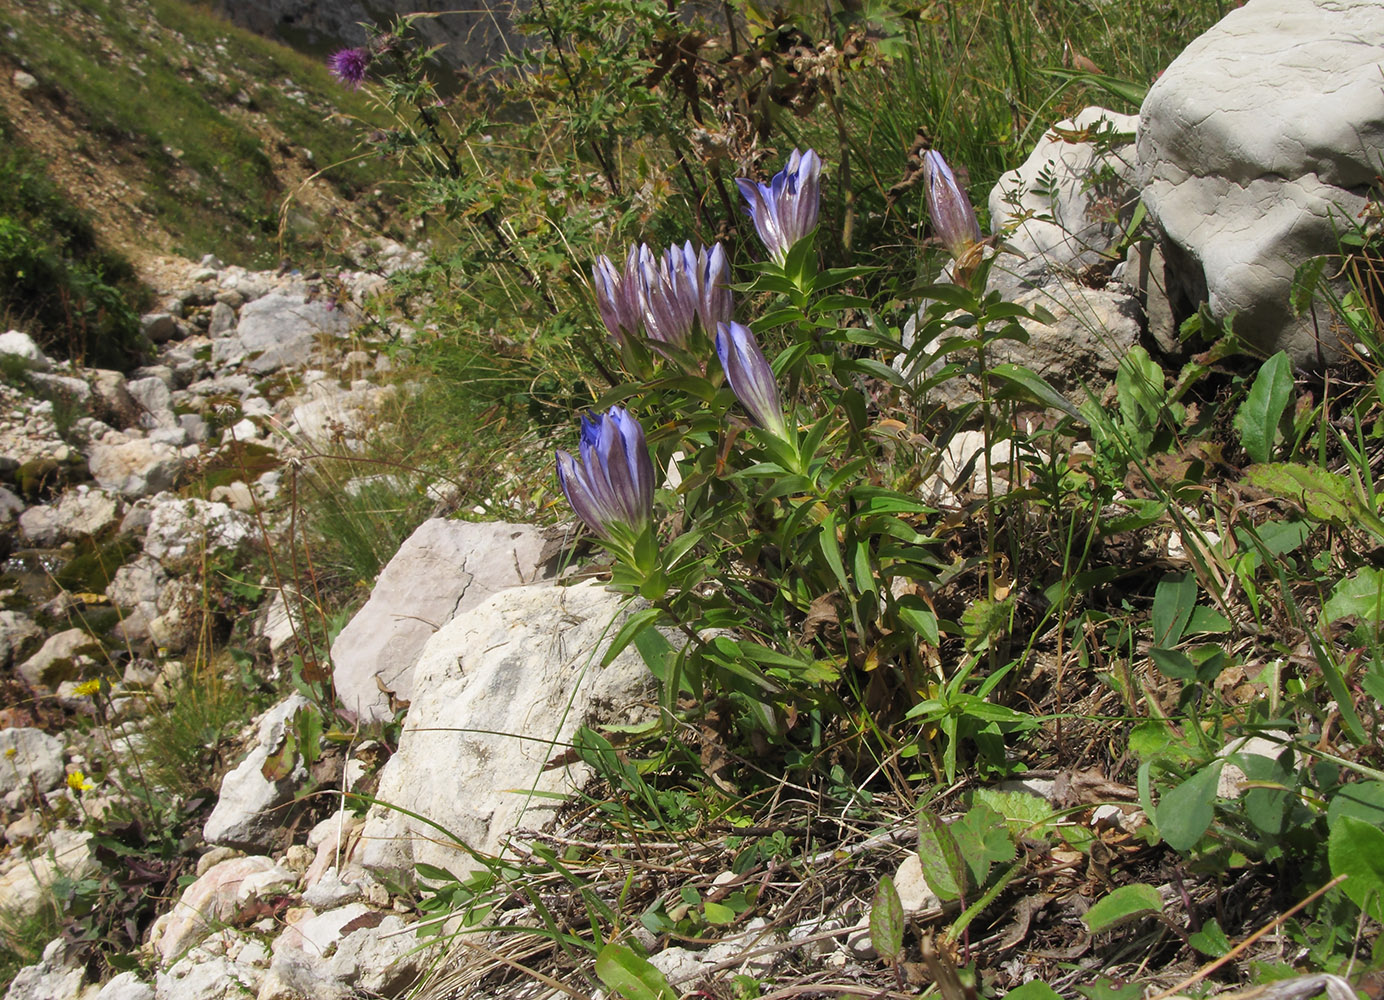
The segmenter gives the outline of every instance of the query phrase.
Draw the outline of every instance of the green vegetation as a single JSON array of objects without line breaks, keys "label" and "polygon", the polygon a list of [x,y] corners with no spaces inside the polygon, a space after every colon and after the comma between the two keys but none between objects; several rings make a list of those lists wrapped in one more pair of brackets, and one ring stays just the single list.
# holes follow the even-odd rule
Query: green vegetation
[{"label": "green vegetation", "polygon": [[[947,283],[921,185],[921,152],[939,149],[976,194],[1018,163],[1048,126],[1091,102],[1132,112],[1156,71],[1224,12],[1219,5],[872,4],[839,12],[735,5],[733,37],[677,22],[656,5],[564,1],[533,8],[526,29],[552,42],[445,100],[402,22],[376,42],[371,86],[395,124],[370,140],[411,172],[415,208],[441,236],[430,267],[398,281],[400,296],[428,294],[438,333],[415,344],[420,364],[456,387],[408,440],[411,459],[467,486],[461,502],[563,512],[543,438],[571,450],[579,412],[626,405],[643,425],[657,474],[675,462],[677,485],[655,490],[652,518],[611,528],[604,543],[612,584],[649,601],[617,634],[613,648],[636,647],[660,683],[660,720],[637,733],[582,733],[572,750],[602,776],[580,847],[541,843],[523,865],[495,861],[465,880],[422,869],[425,914],[461,911],[478,927],[501,898],[527,900],[530,965],[584,993],[607,987],[629,997],[679,996],[645,960],[628,928],[637,922],[661,941],[706,941],[759,916],[786,927],[846,896],[871,900],[880,988],[908,973],[997,995],[1018,985],[1009,956],[1049,983],[1091,995],[1156,971],[1166,986],[1279,916],[1291,964],[1249,949],[1230,968],[1242,983],[1313,969],[1352,975],[1381,965],[1376,905],[1384,883],[1370,857],[1381,828],[1379,578],[1365,552],[1377,551],[1374,442],[1384,431],[1384,399],[1371,376],[1324,382],[1236,355],[1233,333],[1200,329],[1211,350],[1178,369],[1136,347],[1121,363],[1111,404],[1065,400],[1032,371],[992,359],[1036,317],[982,291],[991,257],[964,257]],[[687,240],[725,243],[733,266],[738,310],[769,355],[787,419],[781,426],[724,383],[706,330],[681,350],[607,337],[587,278],[596,255]],[[766,178],[809,144],[827,163],[819,229],[778,264],[766,263],[731,180]],[[852,851],[870,832],[909,830],[943,910],[921,930],[903,925],[882,862]],[[1010,453],[1004,464],[964,459],[944,504],[919,495],[962,430]],[[1367,281],[1336,309],[1372,359],[1384,330]],[[1064,808],[989,787],[1035,770],[1075,783]],[[638,872],[695,855],[697,872],[664,892]],[[560,877],[581,901],[557,917],[538,887]],[[1075,973],[1061,959],[1076,938],[1088,941],[1095,971]],[[963,379],[972,401],[940,407],[928,391]],[[925,300],[914,348],[900,348],[898,327]],[[487,470],[499,451],[514,470],[500,492]],[[728,870],[745,878],[740,892],[719,891],[710,876]],[[1356,261],[1376,259],[1378,238],[1359,232]],[[735,977],[747,998],[786,985]],[[896,374],[901,363],[929,373],[915,384]]]},{"label": "green vegetation", "polygon": [[[1360,353],[1349,370],[1306,376],[1282,357],[1245,359],[1232,333],[1191,317],[1184,329],[1207,349],[1186,360],[1127,350],[1108,395],[1068,400],[1026,367],[995,358],[1042,314],[984,291],[993,256],[963,239],[945,254],[921,182],[924,151],[942,151],[974,196],[1019,162],[1049,125],[1090,102],[1131,110],[1154,73],[1223,12],[1221,3],[871,3],[835,9],[731,2],[731,31],[685,22],[645,0],[555,0],[531,8],[523,27],[543,43],[478,81],[435,81],[404,20],[375,40],[367,88],[379,106],[365,151],[398,163],[413,211],[435,240],[428,265],[396,279],[393,294],[426,314],[399,366],[428,384],[403,398],[362,456],[313,456],[286,496],[309,547],[273,553],[275,583],[311,599],[292,682],[313,699],[272,763],[313,762],[334,739],[322,653],[359,581],[369,579],[434,502],[416,484],[451,483],[450,507],[568,519],[552,470],[552,445],[573,451],[582,412],[600,415],[653,470],[625,521],[584,517],[601,540],[577,552],[632,601],[605,657],[636,649],[658,681],[657,716],[643,725],[579,731],[565,752],[598,775],[563,837],[534,836],[522,857],[488,858],[467,877],[420,865],[413,900],[430,927],[511,934],[503,960],[440,976],[419,995],[502,988],[527,973],[575,994],[674,999],[702,984],[668,981],[646,958],[647,941],[699,947],[757,921],[827,939],[852,932],[821,921],[826,912],[864,922],[872,945],[847,971],[740,972],[727,980],[736,998],[932,989],[946,997],[1130,997],[1207,978],[1235,986],[1320,971],[1358,979],[1384,967],[1383,572],[1378,487],[1384,468],[1384,319],[1378,311],[1378,229],[1346,233],[1340,258],[1302,271],[1299,304],[1322,300]],[[588,276],[599,253],[722,240],[732,267],[742,371],[725,375],[700,320],[681,347],[605,331]],[[179,871],[177,835],[196,824],[201,779],[242,693],[204,640],[178,709],[151,730],[167,747],[97,779],[124,782],[139,809],[102,842],[116,857],[154,858],[166,892]],[[735,178],[766,179],[809,144],[826,164],[818,229],[770,261],[742,209]],[[114,868],[71,896],[110,956],[133,946]],[[914,848],[938,904],[905,922],[894,873]],[[260,585],[228,570],[206,607],[247,608]],[[1050,796],[996,787],[1038,775],[1056,783]],[[981,442],[942,474],[965,431]],[[255,186],[254,156],[225,176]],[[1325,272],[1355,280],[1347,296],[1319,281]],[[945,406],[932,393],[961,385],[970,393]],[[916,314],[916,340],[906,351],[898,328]],[[241,217],[264,240],[264,217]]]},{"label": "green vegetation", "polygon": [[71,204],[51,182],[44,162],[16,144],[12,126],[0,118],[0,311],[8,327],[21,326],[45,348],[99,367],[127,368],[138,357],[140,288],[128,261],[101,247],[89,219]]},{"label": "green vegetation", "polygon": [[[122,173],[136,181],[138,208],[175,236],[178,245],[156,249],[196,258],[207,252],[247,266],[275,266],[283,254],[332,251],[333,223],[296,203],[275,172],[272,156],[295,158],[310,149],[313,160],[302,171],[331,167],[325,177],[341,197],[351,201],[379,180],[373,164],[354,159],[350,117],[364,109],[357,96],[334,86],[321,63],[235,27],[196,6],[176,0],[63,0],[60,17],[50,4],[22,2],[11,6],[7,32],[0,36],[0,55],[32,72],[41,82],[30,99],[54,104],[122,164]],[[279,246],[281,222],[286,224],[287,246]],[[372,224],[383,223],[383,212],[373,213]]]}]

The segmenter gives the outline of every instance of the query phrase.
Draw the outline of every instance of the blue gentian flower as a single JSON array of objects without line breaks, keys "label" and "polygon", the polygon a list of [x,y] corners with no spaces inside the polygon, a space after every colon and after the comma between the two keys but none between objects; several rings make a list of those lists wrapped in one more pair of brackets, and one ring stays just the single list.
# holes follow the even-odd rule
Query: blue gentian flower
[{"label": "blue gentian flower", "polygon": [[715,346],[730,387],[755,424],[782,440],[788,441],[787,427],[777,384],[772,370],[751,330],[741,323],[720,323],[717,329]]},{"label": "blue gentian flower", "polygon": [[981,241],[982,236],[975,212],[966,194],[959,186],[953,173],[942,156],[934,150],[927,150],[923,157],[924,182],[928,209],[934,231],[954,259],[961,261],[973,247]]},{"label": "blue gentian flower", "polygon": [[636,541],[652,524],[653,470],[643,428],[624,408],[615,405],[604,415],[589,414],[582,417],[579,460],[564,450],[556,450],[557,471],[561,487],[574,512],[595,534],[622,555],[630,556]]},{"label": "blue gentian flower", "polygon": [[769,185],[738,177],[735,181],[747,203],[747,210],[763,243],[774,261],[782,266],[791,247],[817,226],[819,208],[821,160],[812,149],[802,153],[795,148],[786,167],[773,177]]},{"label": "blue gentian flower", "polygon": [[733,306],[729,284],[729,265],[722,246],[696,249],[690,241],[679,247],[671,247],[657,258],[647,245],[631,246],[623,273],[617,271],[607,256],[599,257],[593,270],[593,283],[601,317],[614,342],[622,344],[641,327],[653,347],[662,344],[685,350],[697,322],[710,336],[718,323],[730,320]]},{"label": "blue gentian flower", "polygon": [[636,282],[630,277],[635,265],[638,247],[631,247],[624,272],[617,271],[610,258],[604,255],[599,256],[593,268],[593,284],[598,310],[613,342],[622,346],[628,337],[638,335],[642,315]]}]

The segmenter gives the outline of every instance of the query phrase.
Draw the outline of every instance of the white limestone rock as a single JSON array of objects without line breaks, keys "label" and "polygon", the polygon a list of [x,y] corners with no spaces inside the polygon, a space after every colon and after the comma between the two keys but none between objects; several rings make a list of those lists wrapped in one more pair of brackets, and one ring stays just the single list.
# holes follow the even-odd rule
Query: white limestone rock
[{"label": "white limestone rock", "polygon": [[38,729],[25,727],[0,729],[0,794],[7,808],[15,809],[36,790],[40,793],[45,793],[59,786],[65,777],[63,744],[60,740]]},{"label": "white limestone rock", "polygon": [[[529,797],[525,792],[568,794],[588,780],[589,770],[581,765],[544,770],[579,726],[644,718],[655,693],[651,675],[633,646],[625,650],[607,667],[599,667],[602,652],[618,627],[625,598],[590,581],[570,587],[535,585],[506,589],[442,627],[428,642],[414,669],[412,702],[397,752],[380,772],[377,798],[430,818],[477,850],[497,854],[517,827],[540,828],[555,817],[561,800]],[[416,860],[446,867],[461,877],[478,867],[467,854],[448,846],[433,828],[377,806],[368,814],[356,860],[370,870],[411,871]]]},{"label": "white limestone rock", "polygon": [[[306,364],[315,353],[319,336],[338,337],[350,332],[353,320],[347,311],[321,299],[308,301],[306,294],[290,291],[275,291],[242,306],[234,336],[217,342],[213,360],[219,364],[238,351],[251,371],[264,374],[285,366]],[[222,344],[228,344],[228,351],[223,353]]]},{"label": "white limestone rock", "polygon": [[24,655],[39,644],[43,635],[42,629],[30,618],[20,611],[0,611],[0,668],[8,667],[16,658]]},{"label": "white limestone rock", "polygon": [[54,885],[60,877],[76,881],[93,875],[99,867],[89,848],[90,833],[59,827],[51,833],[27,856],[11,854],[0,869],[0,897],[8,910],[26,917],[37,916],[42,907],[50,904]]},{"label": "white limestone rock", "polygon": [[417,950],[420,943],[399,915],[382,913],[358,902],[301,919],[288,927],[274,942],[273,959],[259,995],[259,1000],[276,1000],[301,997],[324,998],[344,998],[362,995],[389,997],[400,995],[416,978],[433,956],[430,949]]},{"label": "white limestone rock", "polygon": [[140,979],[134,971],[127,971],[118,974],[104,984],[97,995],[96,1000],[156,1000],[154,987]]},{"label": "white limestone rock", "polygon": [[259,536],[259,529],[253,518],[224,504],[191,498],[173,499],[155,504],[146,533],[144,547],[145,553],[171,571],[186,570],[199,561],[204,553],[238,549]]},{"label": "white limestone rock", "polygon": [[62,938],[57,938],[47,945],[38,964],[22,968],[14,977],[5,996],[5,1000],[89,1000],[97,994],[98,986],[86,984],[84,968],[73,946]]},{"label": "white limestone rock", "polygon": [[0,335],[0,354],[20,359],[31,371],[48,371],[52,364],[30,335],[17,330],[10,330]]},{"label": "white limestone rock", "polygon": [[225,860],[210,867],[183,891],[176,904],[156,921],[150,933],[150,943],[164,964],[176,963],[191,948],[216,929],[230,922],[250,905],[261,898],[293,890],[297,878],[289,871],[275,864],[265,856],[252,855]]},{"label": "white limestone rock", "polygon": [[431,635],[457,615],[476,606],[499,590],[552,578],[556,550],[547,533],[538,527],[500,522],[472,523],[434,518],[416,528],[381,573],[368,601],[339,634],[332,646],[333,679],[339,704],[365,722],[389,719],[389,700],[380,686],[404,702],[413,699],[412,669]]},{"label": "white limestone rock", "polygon": [[1138,136],[1139,186],[1151,218],[1165,234],[1169,293],[1186,315],[1203,299],[1219,321],[1235,314],[1234,330],[1266,354],[1285,348],[1298,363],[1330,362],[1342,348],[1328,332],[1318,341],[1319,316],[1294,317],[1288,299],[1294,268],[1313,256],[1338,252],[1336,235],[1353,221],[1379,171],[1384,138],[1384,5],[1374,0],[1257,0],[1233,11],[1186,48],[1151,87],[1141,109]]},{"label": "white limestone rock", "polygon": [[992,231],[999,233],[1023,216],[1027,216],[1005,241],[1023,257],[1002,253],[994,269],[1029,274],[1042,270],[1073,274],[1103,259],[1103,254],[1120,238],[1136,204],[1134,142],[1138,118],[1097,107],[1088,107],[1073,118],[1058,123],[1041,138],[1023,165],[1002,175],[988,198]]},{"label": "white limestone rock", "polygon": [[55,690],[62,681],[73,679],[97,663],[95,658],[102,648],[97,640],[82,628],[73,628],[51,635],[37,652],[19,665],[18,672],[27,684],[36,691]]},{"label": "white limestone rock", "polygon": [[267,848],[280,819],[279,808],[291,801],[294,792],[308,776],[300,758],[295,761],[293,771],[281,780],[271,781],[264,776],[262,769],[270,755],[282,747],[286,729],[291,726],[294,713],[310,704],[302,695],[294,694],[269,710],[258,721],[257,742],[243,762],[224,777],[217,803],[204,825],[203,836],[208,843],[254,850]]},{"label": "white limestone rock", "polygon": [[170,445],[141,438],[131,438],[118,433],[107,434],[103,439],[88,446],[88,464],[93,477],[101,486],[129,497],[141,497],[172,489],[186,462],[178,450]]}]

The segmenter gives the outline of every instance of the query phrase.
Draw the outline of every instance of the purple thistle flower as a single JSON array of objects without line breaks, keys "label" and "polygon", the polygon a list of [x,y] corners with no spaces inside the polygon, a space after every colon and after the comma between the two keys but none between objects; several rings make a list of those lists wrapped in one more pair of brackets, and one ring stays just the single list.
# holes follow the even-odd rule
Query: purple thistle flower
[{"label": "purple thistle flower", "polygon": [[954,259],[960,262],[970,249],[981,241],[981,231],[973,208],[966,194],[959,186],[954,175],[941,155],[934,150],[927,150],[923,157],[924,182],[928,209],[934,231]]},{"label": "purple thistle flower", "polygon": [[819,208],[821,160],[812,149],[802,153],[795,148],[786,167],[774,176],[769,185],[738,177],[735,181],[747,203],[747,210],[763,243],[774,261],[782,266],[791,247],[817,226]]},{"label": "purple thistle flower", "polygon": [[787,428],[777,384],[772,370],[749,327],[732,322],[720,324],[717,329],[715,346],[729,384],[735,395],[756,424],[782,440],[788,441]]},{"label": "purple thistle flower", "polygon": [[371,50],[365,47],[340,49],[328,58],[328,69],[343,85],[358,90],[364,81],[367,70],[373,58]]},{"label": "purple thistle flower", "polygon": [[557,472],[561,487],[573,510],[596,536],[620,549],[622,555],[629,555],[636,541],[652,522],[653,470],[643,430],[638,421],[623,408],[615,406],[602,416],[588,414],[581,418],[580,461],[561,449],[556,451]]}]

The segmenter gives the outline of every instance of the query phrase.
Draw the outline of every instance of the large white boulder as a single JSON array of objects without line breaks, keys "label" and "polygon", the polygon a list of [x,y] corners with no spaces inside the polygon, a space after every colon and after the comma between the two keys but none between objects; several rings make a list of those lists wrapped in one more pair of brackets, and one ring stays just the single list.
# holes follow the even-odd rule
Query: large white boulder
[{"label": "large white boulder", "polygon": [[282,748],[296,712],[310,704],[302,695],[293,694],[258,719],[257,740],[244,761],[224,777],[216,805],[204,825],[203,836],[208,843],[255,850],[267,848],[274,838],[275,829],[283,823],[281,808],[289,804],[295,791],[308,777],[300,758],[295,758],[290,774],[270,780],[263,771],[270,756]]},{"label": "large white boulder", "polygon": [[[477,851],[498,854],[518,827],[541,828],[552,820],[562,802],[551,795],[571,793],[590,777],[584,764],[546,769],[546,762],[560,755],[579,726],[644,718],[654,697],[652,676],[633,646],[625,650],[606,668],[598,664],[622,620],[627,599],[591,581],[570,587],[536,585],[507,589],[449,622],[429,640],[414,670],[412,701],[398,750],[381,771],[376,799],[427,817]],[[410,872],[417,861],[443,866],[461,877],[480,866],[467,853],[449,844],[437,829],[392,809],[373,807],[363,828],[357,860],[369,869]]]},{"label": "large white boulder", "polygon": [[552,578],[556,551],[546,532],[535,526],[499,522],[473,523],[435,518],[420,524],[382,571],[368,601],[338,635],[332,646],[333,680],[339,704],[365,722],[391,718],[389,692],[400,701],[412,701],[414,689],[412,674],[414,665],[430,637],[455,616],[478,605],[499,590]]},{"label": "large white boulder", "polygon": [[352,325],[350,311],[323,299],[309,300],[304,293],[286,290],[272,292],[242,306],[234,336],[216,340],[214,359],[218,364],[245,359],[246,368],[258,373],[266,373],[285,366],[306,364],[316,352],[318,337],[338,337],[348,333]]},{"label": "large white boulder", "polygon": [[1137,203],[1134,136],[1138,118],[1097,107],[1087,107],[1072,119],[1061,121],[1047,131],[1021,166],[1002,175],[987,198],[993,232],[1013,227],[1005,242],[1015,253],[1002,253],[991,274],[1013,272],[1025,276],[1044,271],[1073,274],[1102,261],[1106,252],[1117,242]]},{"label": "large white boulder", "polygon": [[1234,315],[1234,331],[1267,353],[1285,348],[1301,364],[1333,360],[1342,347],[1321,317],[1294,317],[1288,299],[1295,268],[1310,257],[1337,252],[1337,234],[1351,225],[1379,171],[1384,133],[1384,5],[1375,0],[1256,0],[1235,10],[1187,47],[1151,88],[1141,108],[1137,151],[1141,194],[1152,219],[1164,232],[1170,294],[1181,312],[1190,313],[1203,298],[1218,321]]}]

